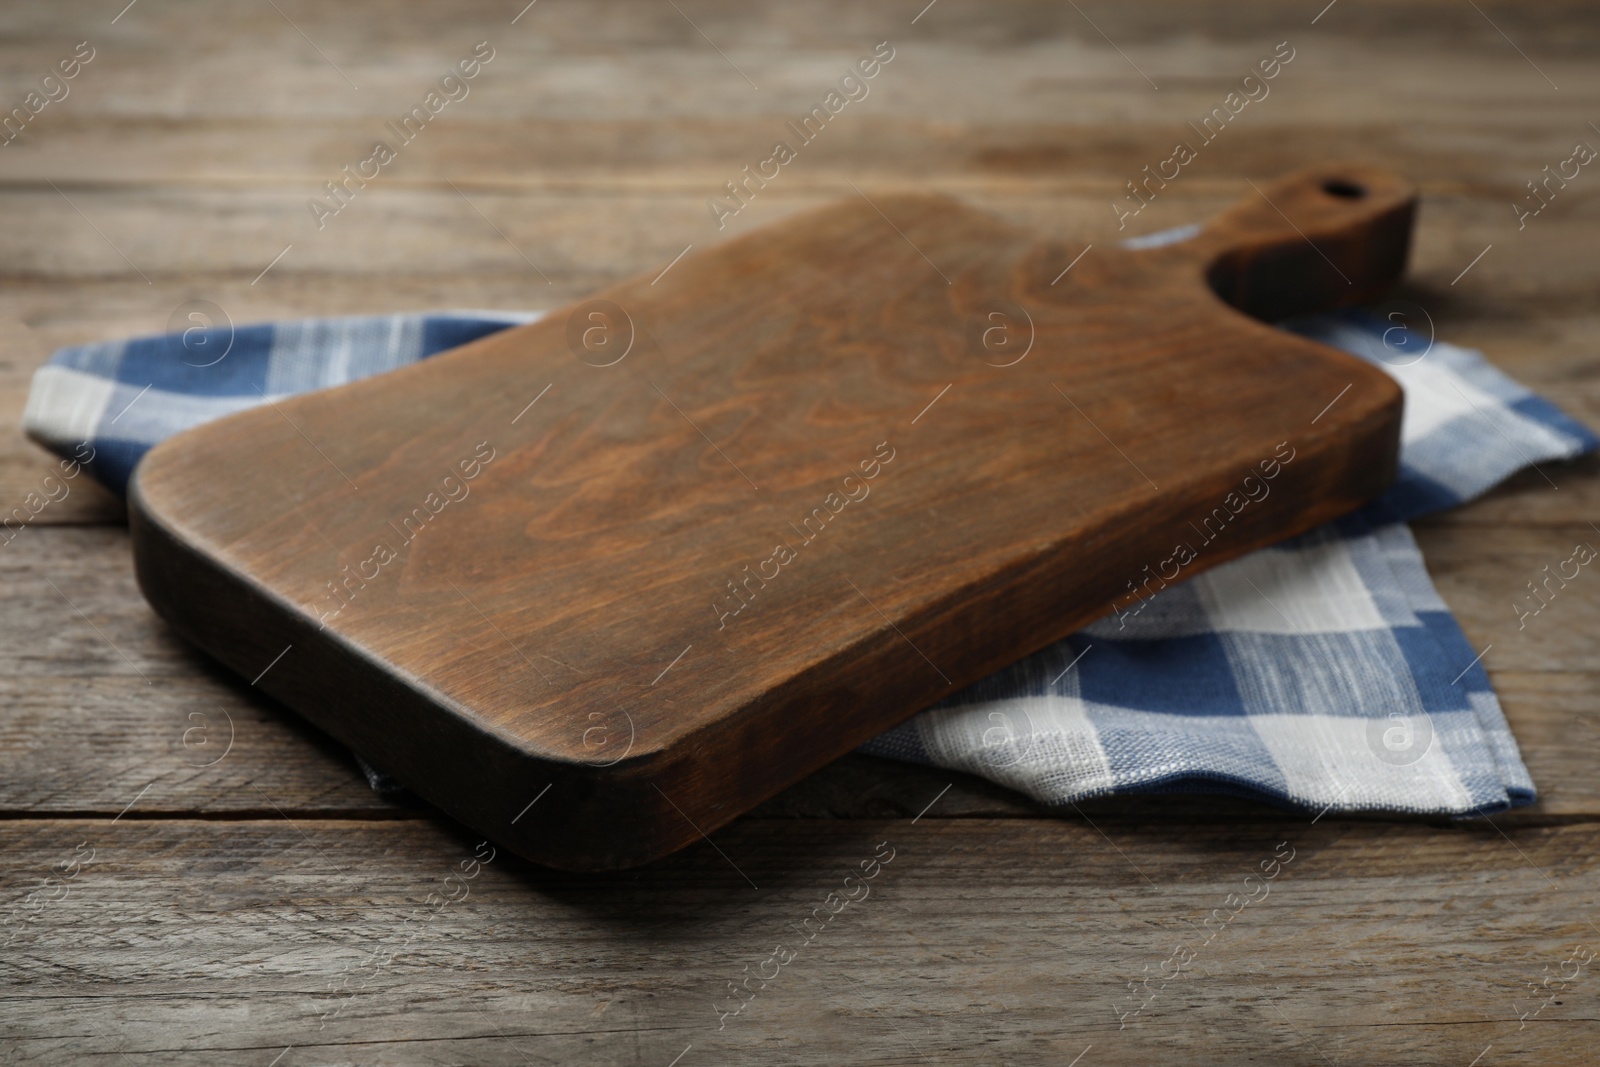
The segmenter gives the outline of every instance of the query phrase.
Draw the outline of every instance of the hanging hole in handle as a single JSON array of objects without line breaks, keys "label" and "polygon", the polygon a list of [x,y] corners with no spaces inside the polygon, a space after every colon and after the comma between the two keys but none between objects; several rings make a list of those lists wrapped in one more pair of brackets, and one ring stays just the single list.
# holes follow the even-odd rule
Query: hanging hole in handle
[{"label": "hanging hole in handle", "polygon": [[1345,199],[1359,199],[1364,197],[1367,193],[1366,187],[1344,179],[1333,178],[1324,181],[1321,186],[1322,190],[1330,196]]}]

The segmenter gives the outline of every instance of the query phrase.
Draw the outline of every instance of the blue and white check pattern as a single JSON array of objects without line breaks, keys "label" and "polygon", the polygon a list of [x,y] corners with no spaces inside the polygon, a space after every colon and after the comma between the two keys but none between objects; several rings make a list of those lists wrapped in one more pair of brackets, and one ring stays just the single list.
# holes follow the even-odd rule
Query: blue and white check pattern
[{"label": "blue and white check pattern", "polygon": [[124,493],[136,462],[153,444],[180,431],[253,406],[388,371],[538,317],[535,313],[467,312],[316,319],[233,327],[195,328],[179,333],[60,349],[34,376],[23,419],[25,433],[64,456],[85,441],[94,449],[91,473],[115,492]]},{"label": "blue and white check pattern", "polygon": [[[1396,377],[1406,393],[1401,476],[1385,495],[1363,511],[1163,590],[1133,617],[1108,618],[966,689],[864,746],[869,753],[976,773],[1055,806],[1098,795],[1143,792],[1224,792],[1317,810],[1380,810],[1443,814],[1489,813],[1534,800],[1534,789],[1481,663],[1436,592],[1404,520],[1468,501],[1526,465],[1578,456],[1600,444],[1594,434],[1490,366],[1478,353],[1421,337],[1357,311],[1298,320],[1287,328],[1366,358]],[[120,493],[140,455],[165,436],[243,408],[393,369],[537,316],[485,311],[313,320],[210,330],[62,349],[36,373],[23,422],[30,436],[65,456],[86,440],[96,451],[91,473]]]}]

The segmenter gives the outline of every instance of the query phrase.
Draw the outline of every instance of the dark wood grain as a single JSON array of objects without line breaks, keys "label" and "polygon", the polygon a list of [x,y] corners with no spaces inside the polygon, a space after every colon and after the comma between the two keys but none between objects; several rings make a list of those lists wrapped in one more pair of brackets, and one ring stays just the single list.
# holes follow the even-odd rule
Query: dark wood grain
[{"label": "dark wood grain", "polygon": [[[17,541],[0,558],[0,580],[9,607],[0,620],[0,769],[0,811],[14,817],[97,813],[107,819],[117,816],[133,795],[150,786],[129,818],[158,815],[232,819],[276,806],[299,820],[321,818],[439,818],[428,805],[373,794],[347,750],[177,637],[152,611],[136,590],[126,531],[114,528],[57,528]],[[1584,527],[1561,530],[1470,522],[1475,512],[1494,506],[1486,500],[1460,509],[1460,522],[1419,525],[1418,536],[1442,593],[1475,647],[1495,646],[1483,657],[1541,799],[1495,818],[1505,823],[1600,819],[1600,780],[1592,771],[1600,757],[1600,664],[1591,635],[1600,630],[1600,583],[1575,585],[1521,632],[1509,599],[1556,549]],[[847,755],[763,803],[753,815],[811,818],[914,817],[948,784],[951,788],[927,817],[970,816],[1059,817],[998,786],[964,774]],[[1081,803],[1097,822],[1224,822],[1277,816],[1270,808],[1215,798],[1123,796]],[[1550,467],[1568,490],[1583,485],[1577,473]],[[1516,499],[1537,499],[1530,487]]]},{"label": "dark wood grain", "polygon": [[[1562,964],[1597,939],[1590,925],[1600,826],[1443,829],[1267,817],[1237,826],[1088,825],[1078,820],[742,820],[705,843],[638,872],[572,875],[535,867],[439,824],[288,820],[276,815],[236,822],[43,820],[0,827],[10,869],[0,876],[4,904],[21,912],[0,970],[8,984],[0,1032],[21,1061],[101,1063],[398,1064],[594,1064],[654,1066],[758,1062],[898,1065],[1028,1063],[1108,1063],[1467,1064],[1493,1046],[1483,1063],[1588,1065],[1596,1026],[1592,969]],[[879,853],[894,857],[827,920],[846,873]],[[21,904],[57,864],[92,851],[93,859]],[[792,955],[775,977],[768,961],[781,944]],[[1551,974],[1562,982],[1546,1005],[1539,983]]]},{"label": "dark wood grain", "polygon": [[[337,746],[177,640],[137,596],[122,530],[48,528],[49,524],[116,521],[121,507],[83,485],[0,554],[1,854],[9,909],[82,839],[107,844],[105,878],[45,911],[0,958],[0,1061],[107,1064],[621,1064],[658,1067],[719,1062],[1052,1064],[1165,1063],[1583,1064],[1594,1060],[1593,972],[1520,1029],[1535,984],[1586,938],[1596,882],[1590,828],[1516,829],[1512,822],[1600,817],[1600,675],[1591,673],[1600,591],[1580,584],[1520,636],[1503,595],[1546,561],[1553,530],[1600,520],[1600,467],[1593,461],[1530,474],[1417,530],[1443,595],[1484,657],[1542,799],[1485,827],[1333,822],[1338,842],[1231,926],[1192,981],[1168,986],[1132,1030],[1102,1035],[1091,1016],[1168,956],[1187,925],[1221,904],[1251,843],[1277,832],[1280,815],[1204,799],[1113,798],[1081,806],[1097,825],[1036,815],[963,777],[912,827],[950,775],[847,756],[761,806],[805,823],[747,816],[712,836],[744,866],[818,872],[887,836],[939,861],[848,911],[762,1000],[709,1042],[698,1037],[707,1002],[822,895],[798,873],[763,901],[705,844],[670,859],[680,883],[584,882],[559,899],[529,870],[500,883],[497,861],[322,1033],[309,1004],[375,953],[405,944],[404,919],[470,845],[427,809],[376,800]],[[238,322],[449,307],[551,308],[667,262],[711,234],[703,202],[871,40],[900,45],[892,76],[729,226],[738,233],[864,190],[897,187],[948,193],[1033,230],[1105,245],[1120,236],[1107,204],[1284,37],[1301,50],[1286,76],[1140,217],[1139,233],[1210,217],[1249,187],[1315,158],[1361,159],[1401,169],[1421,186],[1423,209],[1404,297],[1446,340],[1470,346],[1593,426],[1600,423],[1596,345],[1600,187],[1590,169],[1522,233],[1507,205],[1597,117],[1596,5],[1418,0],[1298,6],[1271,2],[960,0],[898,4],[678,1],[678,6],[761,85],[758,93],[661,0],[540,3],[509,28],[525,0],[420,5],[276,0],[278,6],[142,0],[111,26],[126,0],[0,4],[0,43],[15,106],[30,81],[87,37],[103,55],[0,159],[0,497],[13,507],[55,463],[16,431],[29,374],[56,346],[160,332],[185,300],[211,298]],[[503,66],[325,235],[310,228],[304,201],[464,44],[492,34]],[[208,771],[182,767],[189,713],[222,707],[242,721],[233,753]],[[466,205],[449,178],[553,284]],[[258,810],[255,782],[288,814]],[[291,240],[295,248],[254,286],[259,271]],[[354,92],[306,37],[362,86]],[[867,831],[852,820],[904,816]]]},{"label": "dark wood grain", "polygon": [[862,197],[734,240],[549,317],[389,375],[254,410],[164,441],[145,458],[130,495],[136,564],[146,596],[184,635],[468,823],[544,863],[581,869],[641,863],[686,844],[935,700],[1165,584],[1347,511],[1382,489],[1394,471],[1401,394],[1389,377],[1345,354],[1284,335],[1226,306],[1217,293],[1268,317],[1361,299],[1394,280],[1405,263],[1414,191],[1391,174],[1357,166],[1306,171],[1254,192],[1190,243],[1138,251],[1045,242],[947,198]]}]

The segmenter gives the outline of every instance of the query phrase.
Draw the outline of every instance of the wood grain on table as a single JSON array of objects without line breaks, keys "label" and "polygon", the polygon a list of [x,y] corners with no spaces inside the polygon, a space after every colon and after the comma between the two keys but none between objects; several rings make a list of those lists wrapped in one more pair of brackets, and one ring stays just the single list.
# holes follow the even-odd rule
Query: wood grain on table
[{"label": "wood grain on table", "polygon": [[[81,480],[0,551],[0,916],[12,916],[0,955],[0,1050],[14,1062],[271,1063],[1037,1063],[1192,1062],[1578,1064],[1593,1060],[1600,979],[1574,950],[1600,948],[1594,871],[1600,813],[1600,580],[1584,574],[1522,631],[1511,604],[1526,582],[1600,525],[1600,463],[1588,460],[1523,474],[1484,500],[1416,527],[1430,570],[1489,669],[1542,799],[1491,821],[1313,818],[1210,798],[1114,798],[1051,814],[978,780],[856,756],[840,760],[684,854],[621,876],[562,876],[478,849],[478,840],[419,803],[372,794],[346,752],[174,638],[136,593],[118,503]],[[1423,191],[1412,269],[1393,306],[1449,341],[1472,346],[1591,425],[1600,424],[1600,178],[1584,171],[1519,231],[1513,205],[1600,122],[1599,14],[1587,5],[1428,2],[1188,3],[669,3],[213,4],[143,1],[11,4],[0,15],[0,108],[10,109],[83,40],[96,56],[0,155],[0,504],[17,505],[53,464],[17,431],[30,373],[59,345],[163,331],[185,301],[210,300],[235,321],[426,308],[555,306],[751,227],[861,190],[947,192],[1044,234],[1097,243],[1208,217],[1259,181],[1317,160],[1354,158],[1406,173]],[[883,40],[897,51],[879,78],[719,233],[706,204]],[[496,50],[480,75],[320,232],[306,204],[481,40]],[[1120,235],[1110,204],[1284,40],[1294,60]],[[1295,855],[1261,899],[1219,931],[1205,921],[1285,842]],[[844,874],[891,848],[867,899],[805,926]],[[771,973],[777,944],[792,955],[741,1012],[729,984]],[[1180,944],[1195,954],[1184,979],[1161,983]]]}]

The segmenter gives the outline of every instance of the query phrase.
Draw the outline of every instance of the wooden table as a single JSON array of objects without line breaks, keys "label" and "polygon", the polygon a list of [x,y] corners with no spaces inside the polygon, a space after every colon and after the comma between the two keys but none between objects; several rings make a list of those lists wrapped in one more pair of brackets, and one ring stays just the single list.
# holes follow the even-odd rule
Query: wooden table
[{"label": "wooden table", "polygon": [[[1600,535],[1600,464],[1590,460],[1537,472],[1417,530],[1436,581],[1488,665],[1542,800],[1489,821],[1319,818],[1206,797],[1105,800],[1057,815],[975,779],[860,757],[843,759],[697,846],[648,869],[607,876],[557,875],[496,853],[426,806],[373,794],[348,754],[180,643],[152,615],[135,589],[119,504],[81,479],[0,552],[1,915],[12,915],[0,979],[0,1036],[9,1062],[178,1063],[989,1063],[1238,1062],[1468,1064],[1594,1063],[1600,975],[1579,961],[1599,948],[1600,578],[1586,572],[1521,631],[1511,604],[1538,570]],[[51,0],[0,10],[1,106],[11,108],[82,40],[94,56],[1,152],[0,502],[7,511],[38,486],[52,461],[17,431],[30,374],[59,345],[160,331],[188,300],[212,301],[233,321],[422,308],[553,306],[738,231],[861,189],[941,189],[1048,232],[1108,243],[1119,237],[1111,203],[1284,40],[1295,59],[1123,232],[1146,232],[1208,215],[1257,181],[1324,157],[1376,162],[1411,174],[1425,191],[1407,311],[1600,426],[1599,175],[1584,170],[1519,230],[1513,205],[1580,140],[1600,146],[1599,14],[1587,5],[1431,2],[1187,3],[766,2],[310,3]],[[719,231],[707,203],[883,40],[896,55],[858,100]],[[495,51],[478,76],[320,230],[308,204],[482,40]],[[1201,948],[1202,923],[1281,842],[1295,855],[1271,890]],[[808,942],[797,929],[859,861],[892,852],[870,889]],[[1182,980],[1128,983],[1169,973],[1180,943],[1196,953]]]}]

